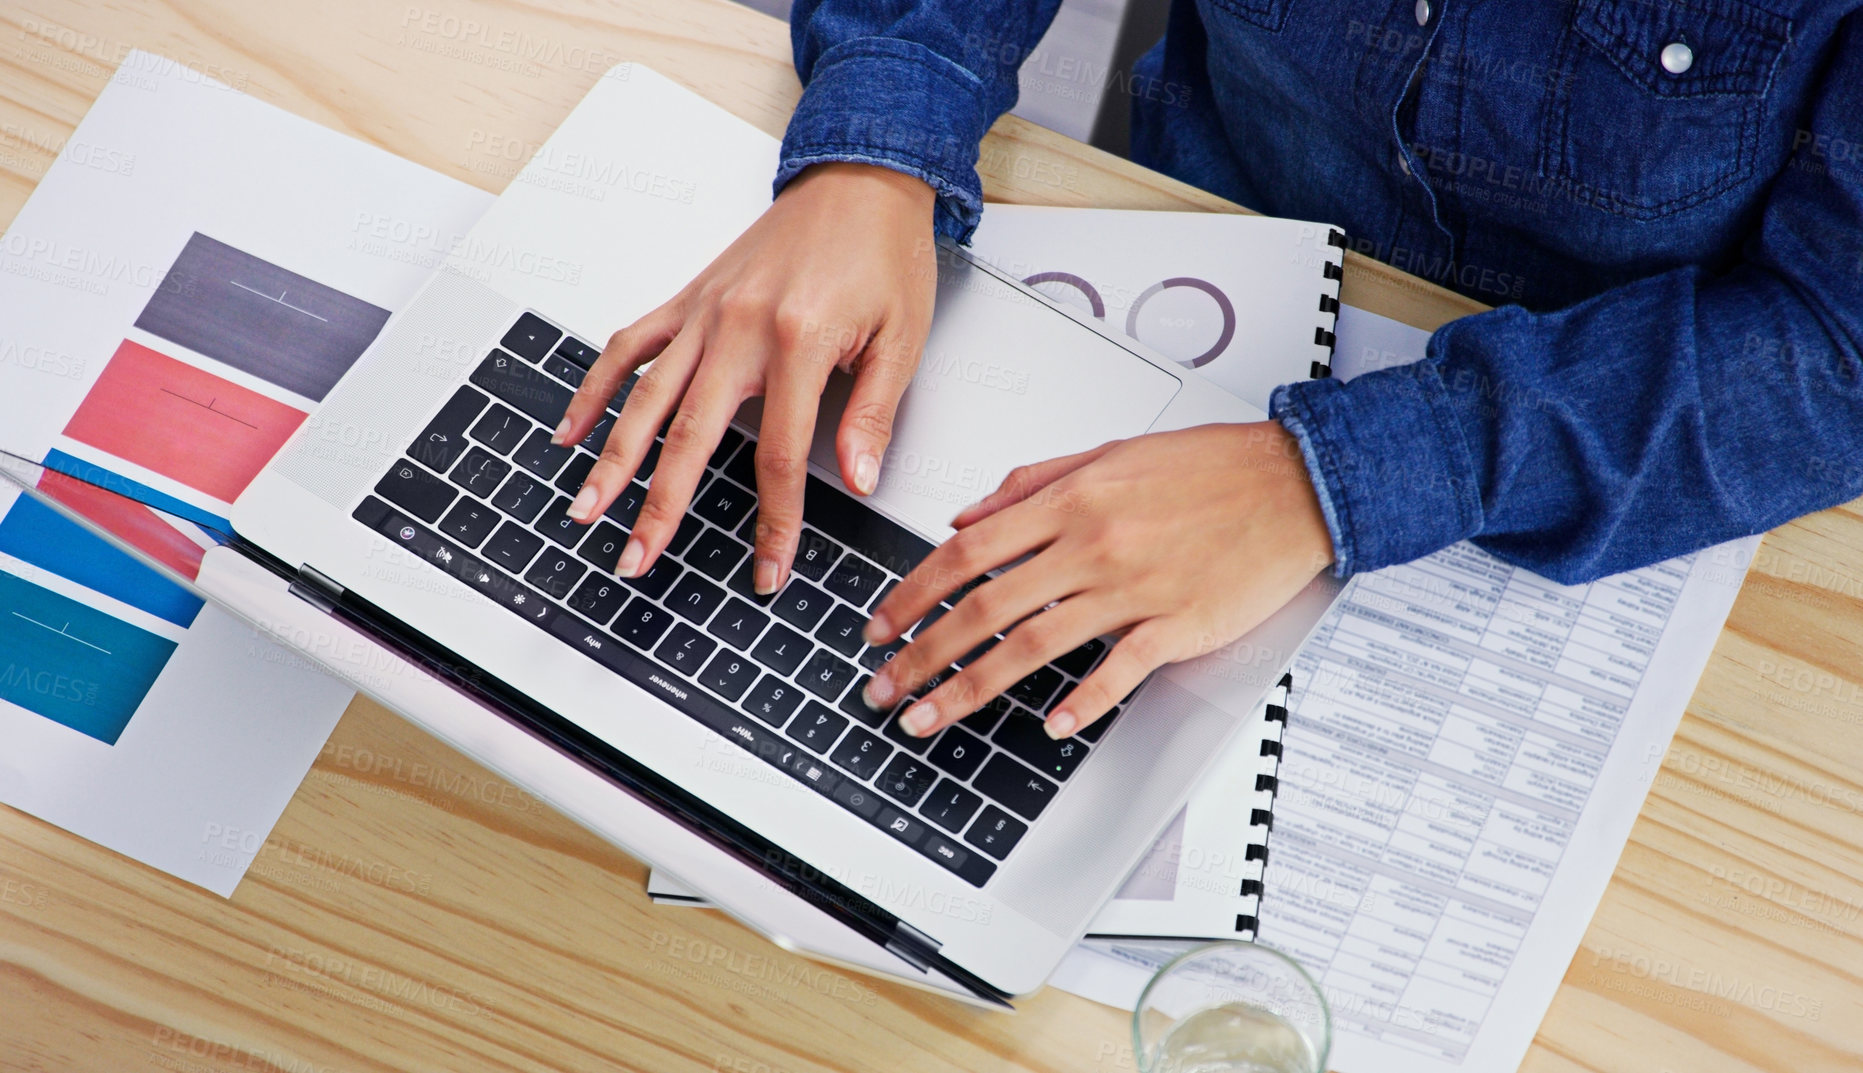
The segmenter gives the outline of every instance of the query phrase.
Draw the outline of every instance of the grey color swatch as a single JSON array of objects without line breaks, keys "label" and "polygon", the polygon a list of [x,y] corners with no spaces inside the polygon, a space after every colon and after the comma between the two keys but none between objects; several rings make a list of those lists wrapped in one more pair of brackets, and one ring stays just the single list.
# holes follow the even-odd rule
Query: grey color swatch
[{"label": "grey color swatch", "polygon": [[190,238],[135,323],[137,328],[319,402],[380,332],[389,312],[196,232]]}]

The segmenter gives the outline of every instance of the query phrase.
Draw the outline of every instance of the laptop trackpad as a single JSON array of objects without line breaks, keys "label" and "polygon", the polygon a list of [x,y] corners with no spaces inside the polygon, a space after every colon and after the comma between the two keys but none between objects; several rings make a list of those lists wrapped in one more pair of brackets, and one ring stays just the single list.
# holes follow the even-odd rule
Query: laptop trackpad
[{"label": "laptop trackpad", "polygon": [[[935,323],[917,372],[902,400],[874,499],[895,516],[936,541],[950,535],[949,520],[965,506],[989,494],[1017,466],[1069,454],[1147,431],[1182,386],[1180,380],[1090,329],[964,262],[942,264]],[[821,469],[839,474],[834,438],[852,378],[837,372],[826,390],[811,457]]]}]

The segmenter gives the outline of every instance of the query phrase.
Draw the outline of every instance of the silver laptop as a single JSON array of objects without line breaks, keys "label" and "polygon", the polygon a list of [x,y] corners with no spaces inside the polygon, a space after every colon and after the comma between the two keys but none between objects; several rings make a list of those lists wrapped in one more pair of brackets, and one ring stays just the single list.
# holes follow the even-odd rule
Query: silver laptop
[{"label": "silver laptop", "polygon": [[989,708],[930,739],[912,739],[858,701],[864,678],[892,653],[862,646],[858,626],[886,588],[951,532],[947,520],[1018,465],[1153,430],[1262,419],[1260,412],[1169,362],[1138,351],[950,248],[942,251],[935,321],[920,374],[905,395],[877,494],[857,499],[837,481],[832,438],[845,383],[830,387],[812,456],[802,547],[788,589],[759,600],[748,585],[756,413],[749,407],[718,451],[670,550],[645,577],[620,581],[612,571],[652,468],[594,525],[576,525],[564,513],[607,426],[576,448],[551,447],[548,436],[607,335],[669,298],[766,208],[778,149],[771,138],[646,68],[625,64],[602,79],[236,504],[232,521],[243,547],[293,579],[299,594],[418,657],[533,733],[730,852],[909,963],[996,1003],[1038,988],[1177,809],[1325,608],[1326,598],[1298,600],[1245,639],[1255,675],[1166,669],[1077,739],[1049,742],[1037,718],[1093,666],[1106,646],[1095,641],[1031,675]]}]

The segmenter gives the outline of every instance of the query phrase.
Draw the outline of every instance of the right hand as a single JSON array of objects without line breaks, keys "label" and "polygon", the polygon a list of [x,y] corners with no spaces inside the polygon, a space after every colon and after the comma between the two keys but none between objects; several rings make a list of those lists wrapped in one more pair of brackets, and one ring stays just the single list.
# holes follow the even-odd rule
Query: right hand
[{"label": "right hand", "polygon": [[821,393],[832,369],[848,371],[855,377],[835,442],[842,482],[861,496],[874,491],[900,397],[915,372],[931,320],[937,273],[932,230],[933,190],[921,180],[879,166],[832,163],[811,166],[789,183],[761,218],[672,299],[612,336],[570,404],[553,442],[570,445],[589,435],[624,379],[649,360],[568,514],[585,524],[596,519],[628,484],[663,424],[668,428],[649,491],[615,571],[622,577],[637,576],[650,567],[672,538],[738,405],[753,395],[765,397],[754,466],[759,496],[752,584],[759,593],[775,593],[786,580],[799,540],[807,462]]}]

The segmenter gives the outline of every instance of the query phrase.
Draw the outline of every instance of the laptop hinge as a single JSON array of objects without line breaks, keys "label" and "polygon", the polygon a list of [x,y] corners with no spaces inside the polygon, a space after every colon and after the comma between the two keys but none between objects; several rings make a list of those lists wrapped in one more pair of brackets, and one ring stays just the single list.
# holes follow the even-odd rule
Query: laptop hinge
[{"label": "laptop hinge", "polygon": [[331,613],[342,598],[345,590],[331,579],[305,564],[298,567],[297,576],[289,585],[290,592],[325,613]]},{"label": "laptop hinge", "polygon": [[928,972],[931,966],[931,958],[941,947],[941,943],[903,921],[894,921],[895,936],[885,944],[885,948],[921,972]]}]

